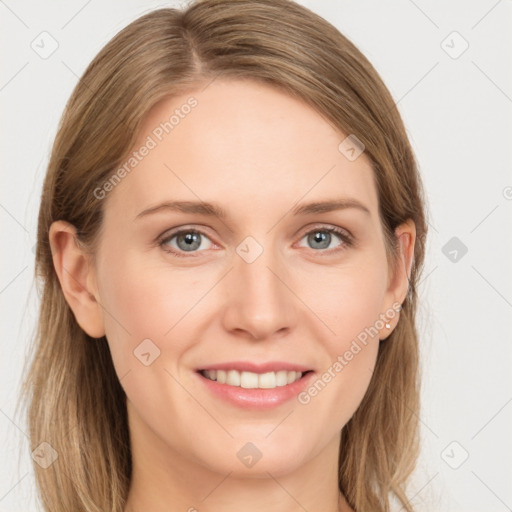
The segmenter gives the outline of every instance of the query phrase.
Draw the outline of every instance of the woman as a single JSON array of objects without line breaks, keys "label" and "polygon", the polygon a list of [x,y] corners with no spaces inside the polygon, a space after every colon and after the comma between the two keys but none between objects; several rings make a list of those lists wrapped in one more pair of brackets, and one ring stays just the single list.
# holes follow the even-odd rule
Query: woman
[{"label": "woman", "polygon": [[161,9],[137,19],[110,41],[88,67],[68,102],[52,152],[42,196],[37,243],[37,273],[42,285],[41,308],[34,356],[25,386],[37,482],[46,511],[120,511],[229,510],[387,511],[395,498],[410,512],[405,487],[417,456],[418,344],[415,322],[416,287],[423,262],[426,230],[421,182],[403,124],[389,92],[367,59],[331,25],[305,8],[285,0],[207,0],[193,3],[183,10]]}]

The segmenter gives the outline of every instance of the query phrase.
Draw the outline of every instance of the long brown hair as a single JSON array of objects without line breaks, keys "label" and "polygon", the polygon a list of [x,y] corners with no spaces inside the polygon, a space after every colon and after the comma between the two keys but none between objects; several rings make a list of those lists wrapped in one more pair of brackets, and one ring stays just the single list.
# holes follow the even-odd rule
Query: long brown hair
[{"label": "long brown hair", "polygon": [[47,468],[34,464],[37,483],[44,507],[48,512],[122,512],[130,484],[131,462],[125,393],[115,372],[106,339],[92,339],[81,329],[65,299],[53,265],[49,239],[50,224],[61,219],[75,225],[81,242],[93,252],[102,223],[103,202],[93,194],[116,170],[132,146],[144,116],[160,99],[182,94],[219,77],[251,79],[271,85],[307,103],[343,134],[356,134],[372,164],[379,197],[379,211],[391,262],[396,261],[397,247],[393,229],[410,218],[415,222],[417,237],[409,286],[396,329],[380,346],[376,368],[363,402],[343,430],[339,461],[339,488],[357,512],[388,512],[392,497],[399,500],[407,512],[412,510],[404,490],[417,458],[419,393],[417,332],[415,322],[417,300],[416,287],[423,262],[426,228],[423,193],[415,159],[396,105],[376,71],[360,51],[331,24],[302,6],[287,0],[205,0],[194,2],[182,10],[168,8],[156,10],[137,19],[115,36],[92,61],[79,81],[66,106],[52,150],[41,198],[36,256],[36,270],[41,300],[39,321],[22,397],[28,404],[28,419],[32,449],[46,441],[59,457]]}]

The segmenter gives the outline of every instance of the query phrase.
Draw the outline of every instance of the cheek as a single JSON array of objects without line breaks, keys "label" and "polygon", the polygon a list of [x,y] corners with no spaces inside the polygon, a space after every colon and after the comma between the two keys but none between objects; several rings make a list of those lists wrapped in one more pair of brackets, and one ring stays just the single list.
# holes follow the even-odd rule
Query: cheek
[{"label": "cheek", "polygon": [[[211,286],[211,279],[192,271],[178,271],[161,262],[155,263],[143,255],[128,253],[121,261],[105,258],[103,262],[101,297],[103,302],[106,334],[116,372],[128,397],[140,416],[150,423],[156,430],[180,410],[194,410],[194,403],[170,375],[182,378],[178,371],[184,355],[196,341],[194,322],[198,304]],[[161,412],[162,400],[166,401],[170,416],[164,420]]]},{"label": "cheek", "polygon": [[323,345],[327,355],[324,366],[315,381],[299,398],[300,403],[315,410],[315,415],[319,418],[325,417],[325,422],[336,429],[343,425],[348,421],[359,405],[367,389],[373,373],[379,347],[379,331],[383,323],[379,315],[385,312],[382,308],[387,286],[387,269],[385,257],[380,255],[378,248],[368,257],[360,260],[353,264],[336,267],[309,277],[301,276],[303,297],[329,330],[323,329]]},{"label": "cheek", "polygon": [[370,328],[375,326],[380,314],[384,312],[383,306],[387,287],[387,269],[385,255],[380,253],[378,246],[366,255],[355,257],[349,261],[330,267],[318,268],[313,272],[308,268],[297,275],[296,282],[298,294],[306,305],[324,323],[324,335],[330,331],[330,336],[324,337],[329,346],[329,352],[333,355],[344,349],[355,338],[366,329],[375,332]]},{"label": "cheek", "polygon": [[[134,352],[143,341],[149,339],[162,351],[167,341],[181,327],[180,323],[208,290],[210,281],[196,272],[176,271],[161,263],[155,264],[142,256],[128,253],[123,259],[115,260],[105,256],[99,276],[100,294],[104,311],[105,328],[116,367],[129,368],[133,362]],[[173,352],[178,355],[186,348],[187,341],[185,337],[173,338]]]}]

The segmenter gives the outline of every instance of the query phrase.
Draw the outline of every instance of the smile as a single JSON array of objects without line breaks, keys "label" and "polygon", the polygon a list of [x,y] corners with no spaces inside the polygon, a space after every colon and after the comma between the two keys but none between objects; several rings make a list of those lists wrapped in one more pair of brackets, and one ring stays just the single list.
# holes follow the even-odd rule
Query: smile
[{"label": "smile", "polygon": [[267,410],[284,404],[293,399],[306,388],[308,384],[315,376],[315,372],[306,366],[279,361],[261,363],[251,362],[237,362],[231,361],[197,369],[196,374],[207,391],[212,396],[238,408],[254,410]]},{"label": "smile", "polygon": [[240,387],[246,389],[272,389],[294,383],[302,377],[302,372],[282,370],[276,372],[272,371],[264,373],[256,373],[248,371],[239,371],[233,369],[229,370],[202,370],[200,373],[209,380],[235,387]]}]

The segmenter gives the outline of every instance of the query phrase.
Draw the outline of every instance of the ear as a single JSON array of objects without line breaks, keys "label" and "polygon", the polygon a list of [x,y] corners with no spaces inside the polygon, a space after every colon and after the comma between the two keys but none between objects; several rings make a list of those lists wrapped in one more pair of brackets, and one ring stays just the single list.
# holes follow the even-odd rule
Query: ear
[{"label": "ear", "polygon": [[384,311],[396,311],[388,316],[385,321],[391,327],[382,329],[380,339],[385,339],[392,332],[399,320],[399,315],[397,309],[394,305],[403,303],[407,295],[411,271],[414,259],[414,250],[416,239],[416,228],[412,219],[409,219],[395,229],[395,236],[398,247],[398,251],[396,265],[391,269],[388,287],[384,304]]},{"label": "ear", "polygon": [[91,263],[90,256],[80,246],[77,238],[76,229],[73,225],[63,221],[56,221],[50,226],[49,235],[49,240],[52,253],[53,262],[64,296],[81,328],[90,336],[94,338],[101,338],[105,333],[102,310],[96,283],[95,269]]}]

